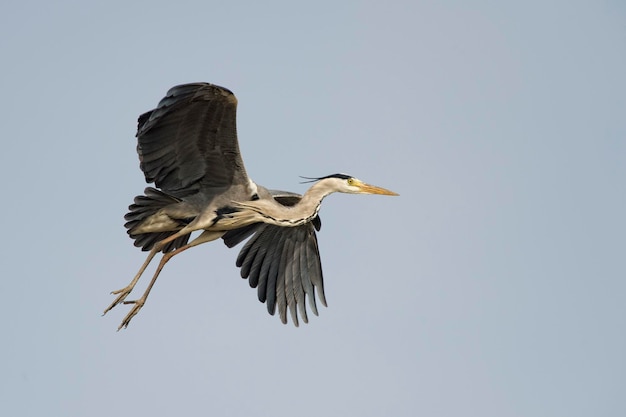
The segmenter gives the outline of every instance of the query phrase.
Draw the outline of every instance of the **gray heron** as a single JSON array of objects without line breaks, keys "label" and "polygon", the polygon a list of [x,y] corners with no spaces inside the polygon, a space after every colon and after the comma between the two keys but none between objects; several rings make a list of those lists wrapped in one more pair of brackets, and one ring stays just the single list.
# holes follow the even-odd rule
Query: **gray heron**
[{"label": "gray heron", "polygon": [[[118,296],[106,310],[105,314],[120,303],[133,305],[117,329],[125,328],[143,306],[164,265],[174,256],[192,247],[221,238],[229,248],[248,239],[238,256],[236,263],[243,278],[248,278],[250,287],[257,288],[259,301],[266,303],[269,313],[273,315],[277,307],[282,322],[287,324],[287,309],[294,324],[298,327],[298,311],[303,322],[308,322],[305,298],[314,314],[318,314],[315,299],[315,289],[322,304],[326,306],[321,265],[316,234],[321,226],[318,214],[322,200],[331,193],[398,195],[392,191],[365,183],[349,175],[335,174],[319,178],[308,178],[314,184],[301,196],[295,193],[269,190],[253,182],[247,175],[239,149],[236,128],[237,99],[228,89],[207,83],[192,83],[172,87],[155,109],[141,115],[138,120],[137,151],[146,182],[155,186],[146,188],[143,195],[137,196],[125,216],[127,232],[136,246],[150,252],[139,271],[126,287],[112,292]],[[126,299],[154,257],[161,252],[162,256],[150,283],[140,298],[130,301]],[[192,232],[201,233],[190,241]]]}]

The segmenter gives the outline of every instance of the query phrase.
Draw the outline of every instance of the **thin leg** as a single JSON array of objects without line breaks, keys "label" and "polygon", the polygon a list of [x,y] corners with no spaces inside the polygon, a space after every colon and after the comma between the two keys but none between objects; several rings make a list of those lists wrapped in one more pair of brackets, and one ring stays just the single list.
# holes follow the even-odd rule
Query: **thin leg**
[{"label": "thin leg", "polygon": [[118,296],[110,306],[104,310],[103,315],[122,302],[123,302],[133,289],[149,264],[156,254],[168,243],[189,232],[183,233],[178,232],[156,243],[149,253],[141,268],[129,284],[125,287],[111,292],[113,294],[119,294]]},{"label": "thin leg", "polygon": [[203,233],[191,242],[171,252],[163,254],[163,255],[155,272],[150,283],[143,294],[139,299],[130,301],[123,301],[124,304],[134,304],[132,308],[118,328],[118,332],[122,328],[126,328],[132,319],[139,311],[145,303],[149,294],[165,264],[174,256],[188,249],[197,245],[215,240],[223,236],[224,232],[216,232],[204,231]]}]

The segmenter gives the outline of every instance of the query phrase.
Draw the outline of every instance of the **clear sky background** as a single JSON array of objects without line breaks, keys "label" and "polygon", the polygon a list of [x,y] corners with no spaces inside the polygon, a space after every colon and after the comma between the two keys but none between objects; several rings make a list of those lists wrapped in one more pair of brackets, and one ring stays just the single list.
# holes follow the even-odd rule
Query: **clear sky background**
[{"label": "clear sky background", "polygon": [[[0,6],[2,225],[0,280],[2,333],[0,375],[0,414],[8,416],[270,416],[626,416],[626,8],[622,1],[497,1],[148,2],[6,1]],[[126,235],[122,218],[132,200],[145,186],[135,150],[136,116],[154,107],[172,85],[203,80],[231,88],[239,99],[239,141],[248,171],[255,181],[271,188],[305,192],[298,176],[321,176],[342,171],[402,194],[398,197],[332,195],[324,201],[319,238],[329,307],[298,329],[268,315],[234,264],[238,252],[217,241],[185,252],[166,266],[146,306],[126,330],[115,332],[128,306],[100,315],[113,299],[109,292],[127,285],[145,258]]]}]

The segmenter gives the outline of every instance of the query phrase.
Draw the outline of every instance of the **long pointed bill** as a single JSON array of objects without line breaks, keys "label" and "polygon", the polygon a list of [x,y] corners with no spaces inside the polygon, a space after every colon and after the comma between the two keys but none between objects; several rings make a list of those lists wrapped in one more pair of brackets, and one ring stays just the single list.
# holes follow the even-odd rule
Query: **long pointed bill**
[{"label": "long pointed bill", "polygon": [[391,196],[398,196],[399,194],[381,187],[376,186],[364,183],[360,183],[359,186],[361,193],[368,194],[388,195]]}]

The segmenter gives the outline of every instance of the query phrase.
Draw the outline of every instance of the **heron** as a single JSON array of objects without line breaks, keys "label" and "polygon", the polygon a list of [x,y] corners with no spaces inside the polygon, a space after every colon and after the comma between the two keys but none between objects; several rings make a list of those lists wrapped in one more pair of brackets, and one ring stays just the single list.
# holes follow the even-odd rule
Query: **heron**
[{"label": "heron", "polygon": [[[134,245],[149,253],[141,268],[126,287],[112,292],[116,297],[104,314],[120,304],[133,305],[117,329],[125,328],[144,305],[165,264],[174,256],[192,247],[222,238],[227,247],[233,247],[247,239],[236,260],[242,278],[247,278],[251,287],[257,289],[259,300],[267,305],[268,312],[273,316],[277,308],[282,322],[287,323],[287,309],[295,326],[299,325],[298,312],[303,322],[308,323],[306,299],[312,312],[317,315],[315,292],[322,304],[326,307],[321,264],[316,233],[322,227],[318,214],[323,199],[331,193],[399,195],[389,190],[368,184],[347,174],[334,174],[316,178],[307,178],[313,185],[303,194],[266,189],[252,181],[246,172],[239,148],[236,126],[237,99],[229,89],[208,83],[191,83],[172,87],[154,109],[139,116],[136,136],[140,167],[149,186],[134,201],[125,217],[127,233],[134,241]],[[155,256],[161,252],[161,258],[151,279],[142,296],[134,300],[126,300]],[[189,241],[195,231],[198,236]]]}]

